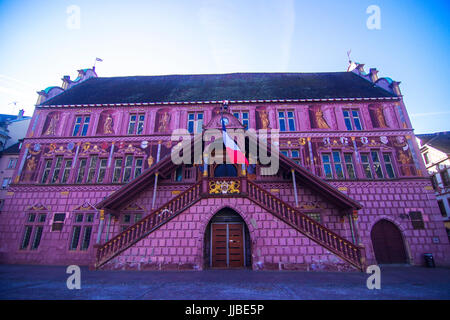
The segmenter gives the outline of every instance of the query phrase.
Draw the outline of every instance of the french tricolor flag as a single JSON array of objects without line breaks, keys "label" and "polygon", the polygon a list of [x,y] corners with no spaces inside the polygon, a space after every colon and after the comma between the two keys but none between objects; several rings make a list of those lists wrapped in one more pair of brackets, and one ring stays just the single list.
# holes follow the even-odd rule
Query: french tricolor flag
[{"label": "french tricolor flag", "polygon": [[244,164],[248,165],[249,164],[247,159],[246,159],[245,155],[240,149],[233,139],[227,134],[226,129],[224,122],[222,117],[222,126],[223,140],[226,150],[228,156],[233,164]]}]

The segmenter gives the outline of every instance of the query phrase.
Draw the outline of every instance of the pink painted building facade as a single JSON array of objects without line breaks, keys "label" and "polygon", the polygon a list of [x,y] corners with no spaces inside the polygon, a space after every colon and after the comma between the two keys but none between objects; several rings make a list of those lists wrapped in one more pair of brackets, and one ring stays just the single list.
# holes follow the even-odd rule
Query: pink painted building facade
[{"label": "pink painted building facade", "polygon": [[[101,269],[178,270],[246,267],[255,270],[362,270],[367,264],[400,263],[423,265],[423,253],[432,253],[437,265],[450,265],[450,247],[430,180],[425,169],[397,82],[378,77],[375,68],[366,74],[361,64],[354,71],[329,73],[273,73],[99,78],[92,69],[80,70],[76,81],[64,76],[62,88],[52,87],[40,92],[38,103],[21,150],[19,161],[0,216],[0,258],[2,263],[66,265],[71,264],[88,265]],[[221,128],[224,118],[227,130],[246,134],[242,147],[250,161],[249,166],[214,163],[207,161],[214,156],[225,158],[220,152],[208,153],[210,141],[202,133]],[[174,129],[185,129],[193,136],[184,152],[192,163],[175,164],[170,155],[172,148],[180,146],[172,137]],[[273,175],[264,175],[268,165],[249,149],[254,141],[259,150],[275,156],[279,149],[279,168]]]}]

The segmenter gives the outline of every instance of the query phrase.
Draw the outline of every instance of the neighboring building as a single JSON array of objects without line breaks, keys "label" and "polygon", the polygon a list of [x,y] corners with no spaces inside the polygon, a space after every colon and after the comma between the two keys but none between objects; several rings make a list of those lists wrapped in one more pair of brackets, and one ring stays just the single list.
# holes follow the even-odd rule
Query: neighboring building
[{"label": "neighboring building", "polygon": [[7,195],[7,190],[13,178],[13,174],[16,168],[18,162],[20,150],[22,142],[20,141],[0,152],[0,180],[1,184],[0,195],[0,214],[3,208],[4,200]]},{"label": "neighboring building", "polygon": [[427,170],[431,177],[440,211],[446,227],[448,236],[450,237],[450,155],[450,132],[439,132],[437,133],[416,135],[416,136],[420,142],[420,148]]},{"label": "neighboring building", "polygon": [[24,110],[20,110],[18,115],[0,114],[0,152],[5,149],[17,143],[21,139],[25,136],[27,130],[31,119],[32,118],[28,116],[24,116]]},{"label": "neighboring building", "polygon": [[[253,269],[300,270],[363,270],[365,265],[377,263],[403,263],[423,265],[423,253],[433,253],[437,265],[450,265],[449,243],[431,183],[426,171],[397,82],[387,78],[378,78],[376,68],[366,74],[360,63],[350,72],[314,73],[251,73],[98,78],[93,69],[81,69],[75,82],[64,76],[62,88],[52,87],[40,92],[38,103],[20,153],[19,161],[0,219],[0,259],[2,263],[94,265],[104,269],[129,268],[140,269],[187,269],[200,270],[212,267],[248,267]],[[226,157],[221,150],[211,150],[211,140],[199,134],[216,130],[215,142],[222,147],[222,120],[230,134],[235,130],[245,131],[245,151],[251,165],[208,163],[212,156]],[[195,160],[194,164],[174,164],[170,153],[179,139],[171,140],[173,131],[180,128],[189,131],[179,138],[195,137],[186,143],[192,148],[183,150],[183,159]],[[272,176],[264,173],[278,161],[279,169]],[[259,155],[254,155],[251,147],[257,139]],[[268,164],[262,156],[268,152],[274,157]]]},{"label": "neighboring building", "polygon": [[29,116],[24,116],[24,110],[20,110],[18,115],[14,115],[0,114],[0,180],[1,184],[0,195],[0,211],[1,213],[4,202],[4,200],[7,194],[7,189],[12,180],[13,173],[16,167],[22,140],[25,136],[31,119]]}]

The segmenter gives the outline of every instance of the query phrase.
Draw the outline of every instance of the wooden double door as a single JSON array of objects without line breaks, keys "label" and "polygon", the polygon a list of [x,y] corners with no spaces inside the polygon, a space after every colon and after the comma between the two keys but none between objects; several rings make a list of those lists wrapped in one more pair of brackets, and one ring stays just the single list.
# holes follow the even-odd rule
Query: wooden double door
[{"label": "wooden double door", "polygon": [[245,266],[244,224],[237,222],[228,223],[224,222],[225,223],[211,223],[211,267],[216,268],[239,268]]}]

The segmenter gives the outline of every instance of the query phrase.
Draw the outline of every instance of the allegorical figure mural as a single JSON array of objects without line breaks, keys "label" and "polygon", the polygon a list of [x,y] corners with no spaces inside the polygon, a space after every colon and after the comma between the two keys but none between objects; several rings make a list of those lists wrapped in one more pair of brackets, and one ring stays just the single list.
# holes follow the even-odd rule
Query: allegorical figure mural
[{"label": "allegorical figure mural", "polygon": [[156,128],[158,132],[165,132],[169,129],[170,119],[171,119],[170,114],[167,110],[163,110],[165,111],[160,111],[158,112],[159,116],[159,120],[158,120]]},{"label": "allegorical figure mural", "polygon": [[105,120],[103,127],[103,133],[106,134],[114,134],[113,123],[113,119],[111,115],[109,114],[108,114]]},{"label": "allegorical figure mural", "polygon": [[383,110],[380,106],[380,108],[375,109],[375,113],[378,123],[379,127],[382,128],[386,128],[388,127],[385,121],[384,114],[383,115]]},{"label": "allegorical figure mural", "polygon": [[315,117],[318,128],[323,129],[328,129],[330,128],[328,124],[325,119],[324,119],[322,110],[320,109],[318,109],[315,113]]},{"label": "allegorical figure mural", "polygon": [[267,111],[264,109],[260,109],[258,112],[259,117],[260,121],[260,129],[268,129],[270,125],[270,121],[269,120]]},{"label": "allegorical figure mural", "polygon": [[44,135],[55,135],[59,119],[59,115],[58,113],[54,113],[56,114],[49,115],[49,123],[47,128],[44,133]]}]

